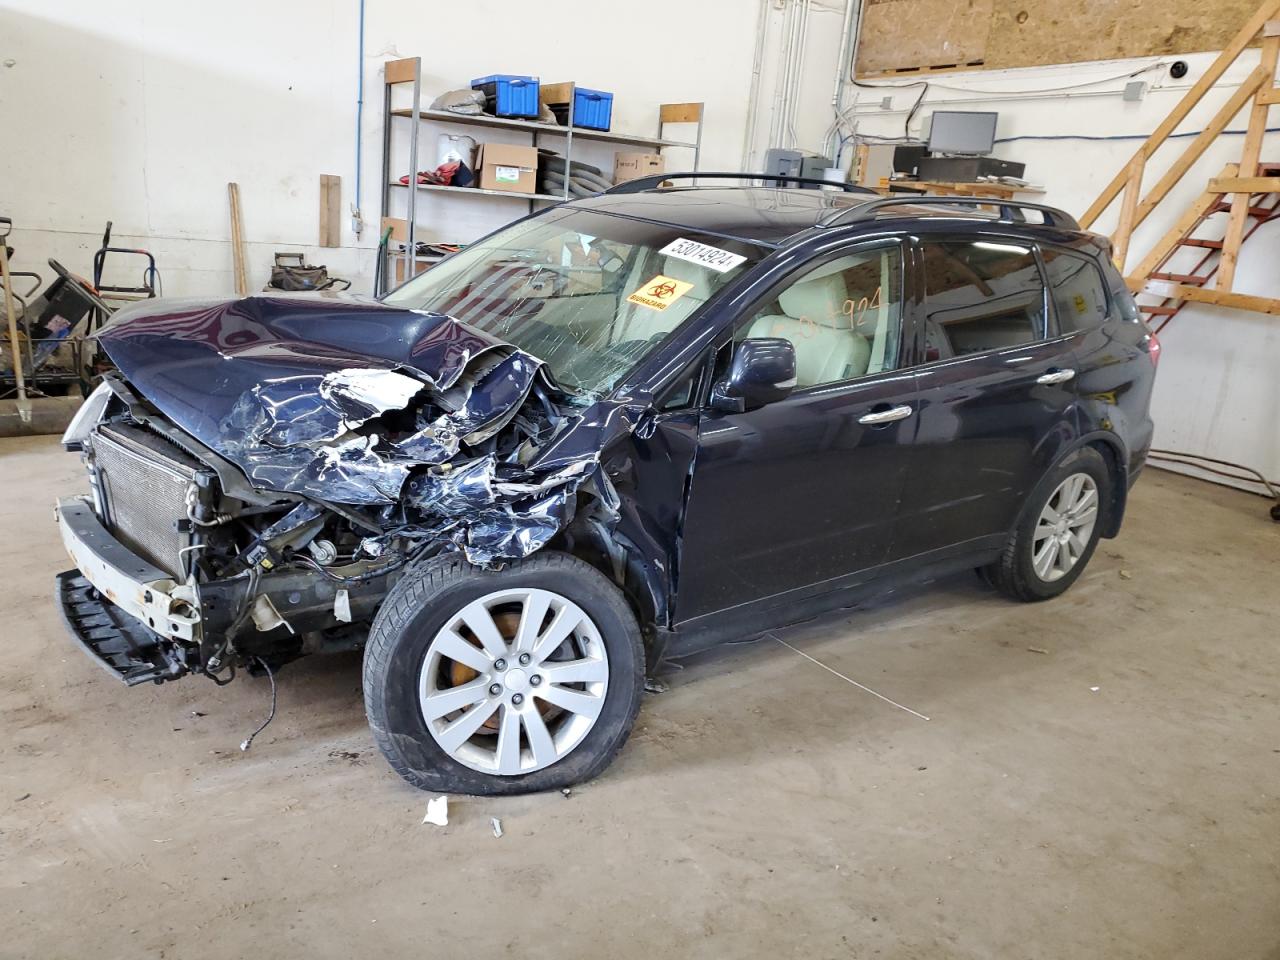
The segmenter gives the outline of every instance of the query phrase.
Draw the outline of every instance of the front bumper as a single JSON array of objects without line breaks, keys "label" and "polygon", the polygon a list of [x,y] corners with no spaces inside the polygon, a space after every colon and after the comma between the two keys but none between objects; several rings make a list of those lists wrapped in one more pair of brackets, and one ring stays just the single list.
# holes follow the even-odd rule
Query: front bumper
[{"label": "front bumper", "polygon": [[58,601],[71,635],[109,672],[129,684],[173,679],[187,672],[186,655],[196,655],[204,633],[199,598],[193,588],[175,583],[172,577],[131,552],[112,537],[94,513],[86,498],[76,497],[60,500],[55,513],[65,548],[78,569],[58,575]]}]

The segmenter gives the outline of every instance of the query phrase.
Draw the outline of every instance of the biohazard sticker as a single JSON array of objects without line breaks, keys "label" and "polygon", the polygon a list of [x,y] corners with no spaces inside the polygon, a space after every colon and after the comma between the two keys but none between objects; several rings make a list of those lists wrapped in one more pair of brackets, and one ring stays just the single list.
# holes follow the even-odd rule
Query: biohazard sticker
[{"label": "biohazard sticker", "polygon": [[678,280],[658,274],[627,298],[628,302],[654,310],[664,310],[692,289],[694,284]]}]

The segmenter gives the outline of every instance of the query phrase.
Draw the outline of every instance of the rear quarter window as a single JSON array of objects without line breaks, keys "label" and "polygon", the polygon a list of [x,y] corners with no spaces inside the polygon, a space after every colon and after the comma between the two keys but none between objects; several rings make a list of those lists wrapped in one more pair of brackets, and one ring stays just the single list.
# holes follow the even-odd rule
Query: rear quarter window
[{"label": "rear quarter window", "polygon": [[1060,333],[1067,333],[1096,328],[1104,323],[1108,314],[1108,299],[1105,280],[1097,265],[1090,259],[1073,253],[1042,247],[1042,254],[1045,264],[1050,296],[1054,304]]}]

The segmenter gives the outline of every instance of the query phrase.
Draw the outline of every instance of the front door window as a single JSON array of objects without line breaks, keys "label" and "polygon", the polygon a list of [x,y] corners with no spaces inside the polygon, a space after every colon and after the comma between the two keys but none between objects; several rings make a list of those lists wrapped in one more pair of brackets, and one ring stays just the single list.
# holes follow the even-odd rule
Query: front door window
[{"label": "front door window", "polygon": [[752,338],[779,337],[793,342],[797,363],[797,390],[848,380],[895,369],[899,358],[902,325],[901,282],[902,257],[898,246],[862,251],[827,263],[799,275],[736,330],[736,341]]}]

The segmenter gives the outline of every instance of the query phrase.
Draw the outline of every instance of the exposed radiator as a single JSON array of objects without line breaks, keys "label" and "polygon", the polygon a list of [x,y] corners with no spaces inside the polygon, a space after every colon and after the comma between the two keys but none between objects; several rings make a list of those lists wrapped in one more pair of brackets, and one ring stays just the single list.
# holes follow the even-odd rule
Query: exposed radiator
[{"label": "exposed radiator", "polygon": [[166,440],[138,427],[117,423],[100,425],[93,436],[92,445],[100,492],[104,501],[104,521],[118,541],[179,580],[184,578],[180,550],[191,543],[190,533],[179,529],[177,521],[186,521],[186,492],[200,466],[198,462]]}]

